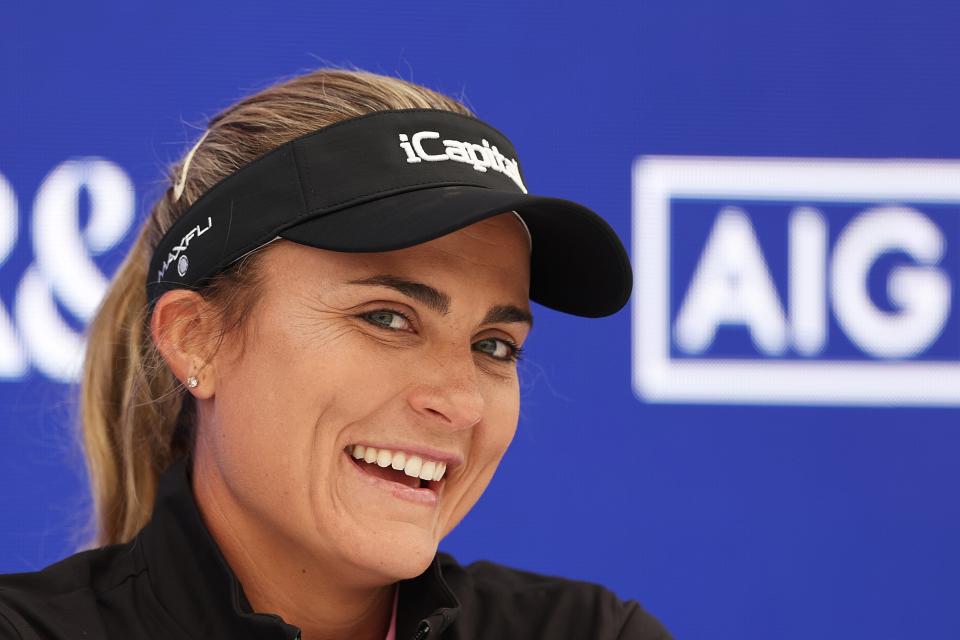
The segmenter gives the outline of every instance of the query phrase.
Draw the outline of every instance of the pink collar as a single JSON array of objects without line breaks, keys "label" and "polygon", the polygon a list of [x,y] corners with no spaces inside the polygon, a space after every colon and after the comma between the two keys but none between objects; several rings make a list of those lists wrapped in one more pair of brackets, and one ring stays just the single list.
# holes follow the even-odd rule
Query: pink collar
[{"label": "pink collar", "polygon": [[397,613],[398,605],[399,587],[395,585],[392,613],[390,625],[385,640],[396,640],[396,631]]}]

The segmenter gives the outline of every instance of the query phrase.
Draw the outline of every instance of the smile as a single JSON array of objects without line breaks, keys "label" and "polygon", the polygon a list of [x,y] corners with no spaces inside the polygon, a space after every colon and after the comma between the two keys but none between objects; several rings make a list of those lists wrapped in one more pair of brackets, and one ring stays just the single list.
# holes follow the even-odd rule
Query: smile
[{"label": "smile", "polygon": [[352,460],[352,464],[370,480],[382,488],[392,492],[396,497],[405,499],[422,504],[436,504],[444,484],[443,479],[448,463],[405,452],[356,444],[347,447],[345,452]]}]

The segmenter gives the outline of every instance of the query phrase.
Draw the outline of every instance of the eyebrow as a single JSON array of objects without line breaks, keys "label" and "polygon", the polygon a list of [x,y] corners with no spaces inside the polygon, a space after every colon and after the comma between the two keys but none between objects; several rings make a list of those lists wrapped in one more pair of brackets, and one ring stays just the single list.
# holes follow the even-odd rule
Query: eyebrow
[{"label": "eyebrow", "polygon": [[483,320],[482,324],[507,323],[527,323],[532,329],[533,321],[532,314],[514,305],[498,305],[491,308],[487,313]]},{"label": "eyebrow", "polygon": [[[442,315],[449,313],[451,299],[447,294],[427,284],[387,274],[381,274],[365,278],[348,281],[346,284],[389,287],[413,299]],[[527,323],[532,329],[533,323],[533,317],[530,312],[515,305],[509,304],[491,306],[481,324],[504,323]]]}]

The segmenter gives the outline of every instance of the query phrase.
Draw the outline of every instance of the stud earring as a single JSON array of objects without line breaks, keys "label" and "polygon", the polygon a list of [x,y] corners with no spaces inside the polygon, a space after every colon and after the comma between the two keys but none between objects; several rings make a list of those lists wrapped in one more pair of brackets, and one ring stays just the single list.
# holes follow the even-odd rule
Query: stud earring
[{"label": "stud earring", "polygon": [[189,388],[196,388],[198,385],[198,381],[197,377],[191,375],[187,379],[186,383]]}]

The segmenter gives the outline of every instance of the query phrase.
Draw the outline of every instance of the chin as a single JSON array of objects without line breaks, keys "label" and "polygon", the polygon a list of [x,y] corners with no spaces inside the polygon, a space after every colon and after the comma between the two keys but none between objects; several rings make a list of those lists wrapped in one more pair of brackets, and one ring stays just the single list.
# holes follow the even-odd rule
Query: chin
[{"label": "chin", "polygon": [[413,578],[423,573],[430,565],[437,551],[438,543],[433,536],[422,530],[416,531],[414,526],[404,523],[391,523],[390,530],[395,528],[396,532],[357,536],[347,551],[349,564],[353,565],[360,574],[368,574],[375,583],[383,584]]},{"label": "chin", "polygon": [[426,480],[395,469],[391,466],[370,463],[355,457],[348,448],[340,455],[333,474],[312,480],[312,484],[320,489],[313,492],[311,505],[314,523],[310,544],[318,558],[331,567],[343,567],[368,585],[389,583],[418,576],[428,568],[435,556],[446,522],[444,500],[456,500],[458,492],[447,493],[447,479],[441,476],[436,480]]}]

